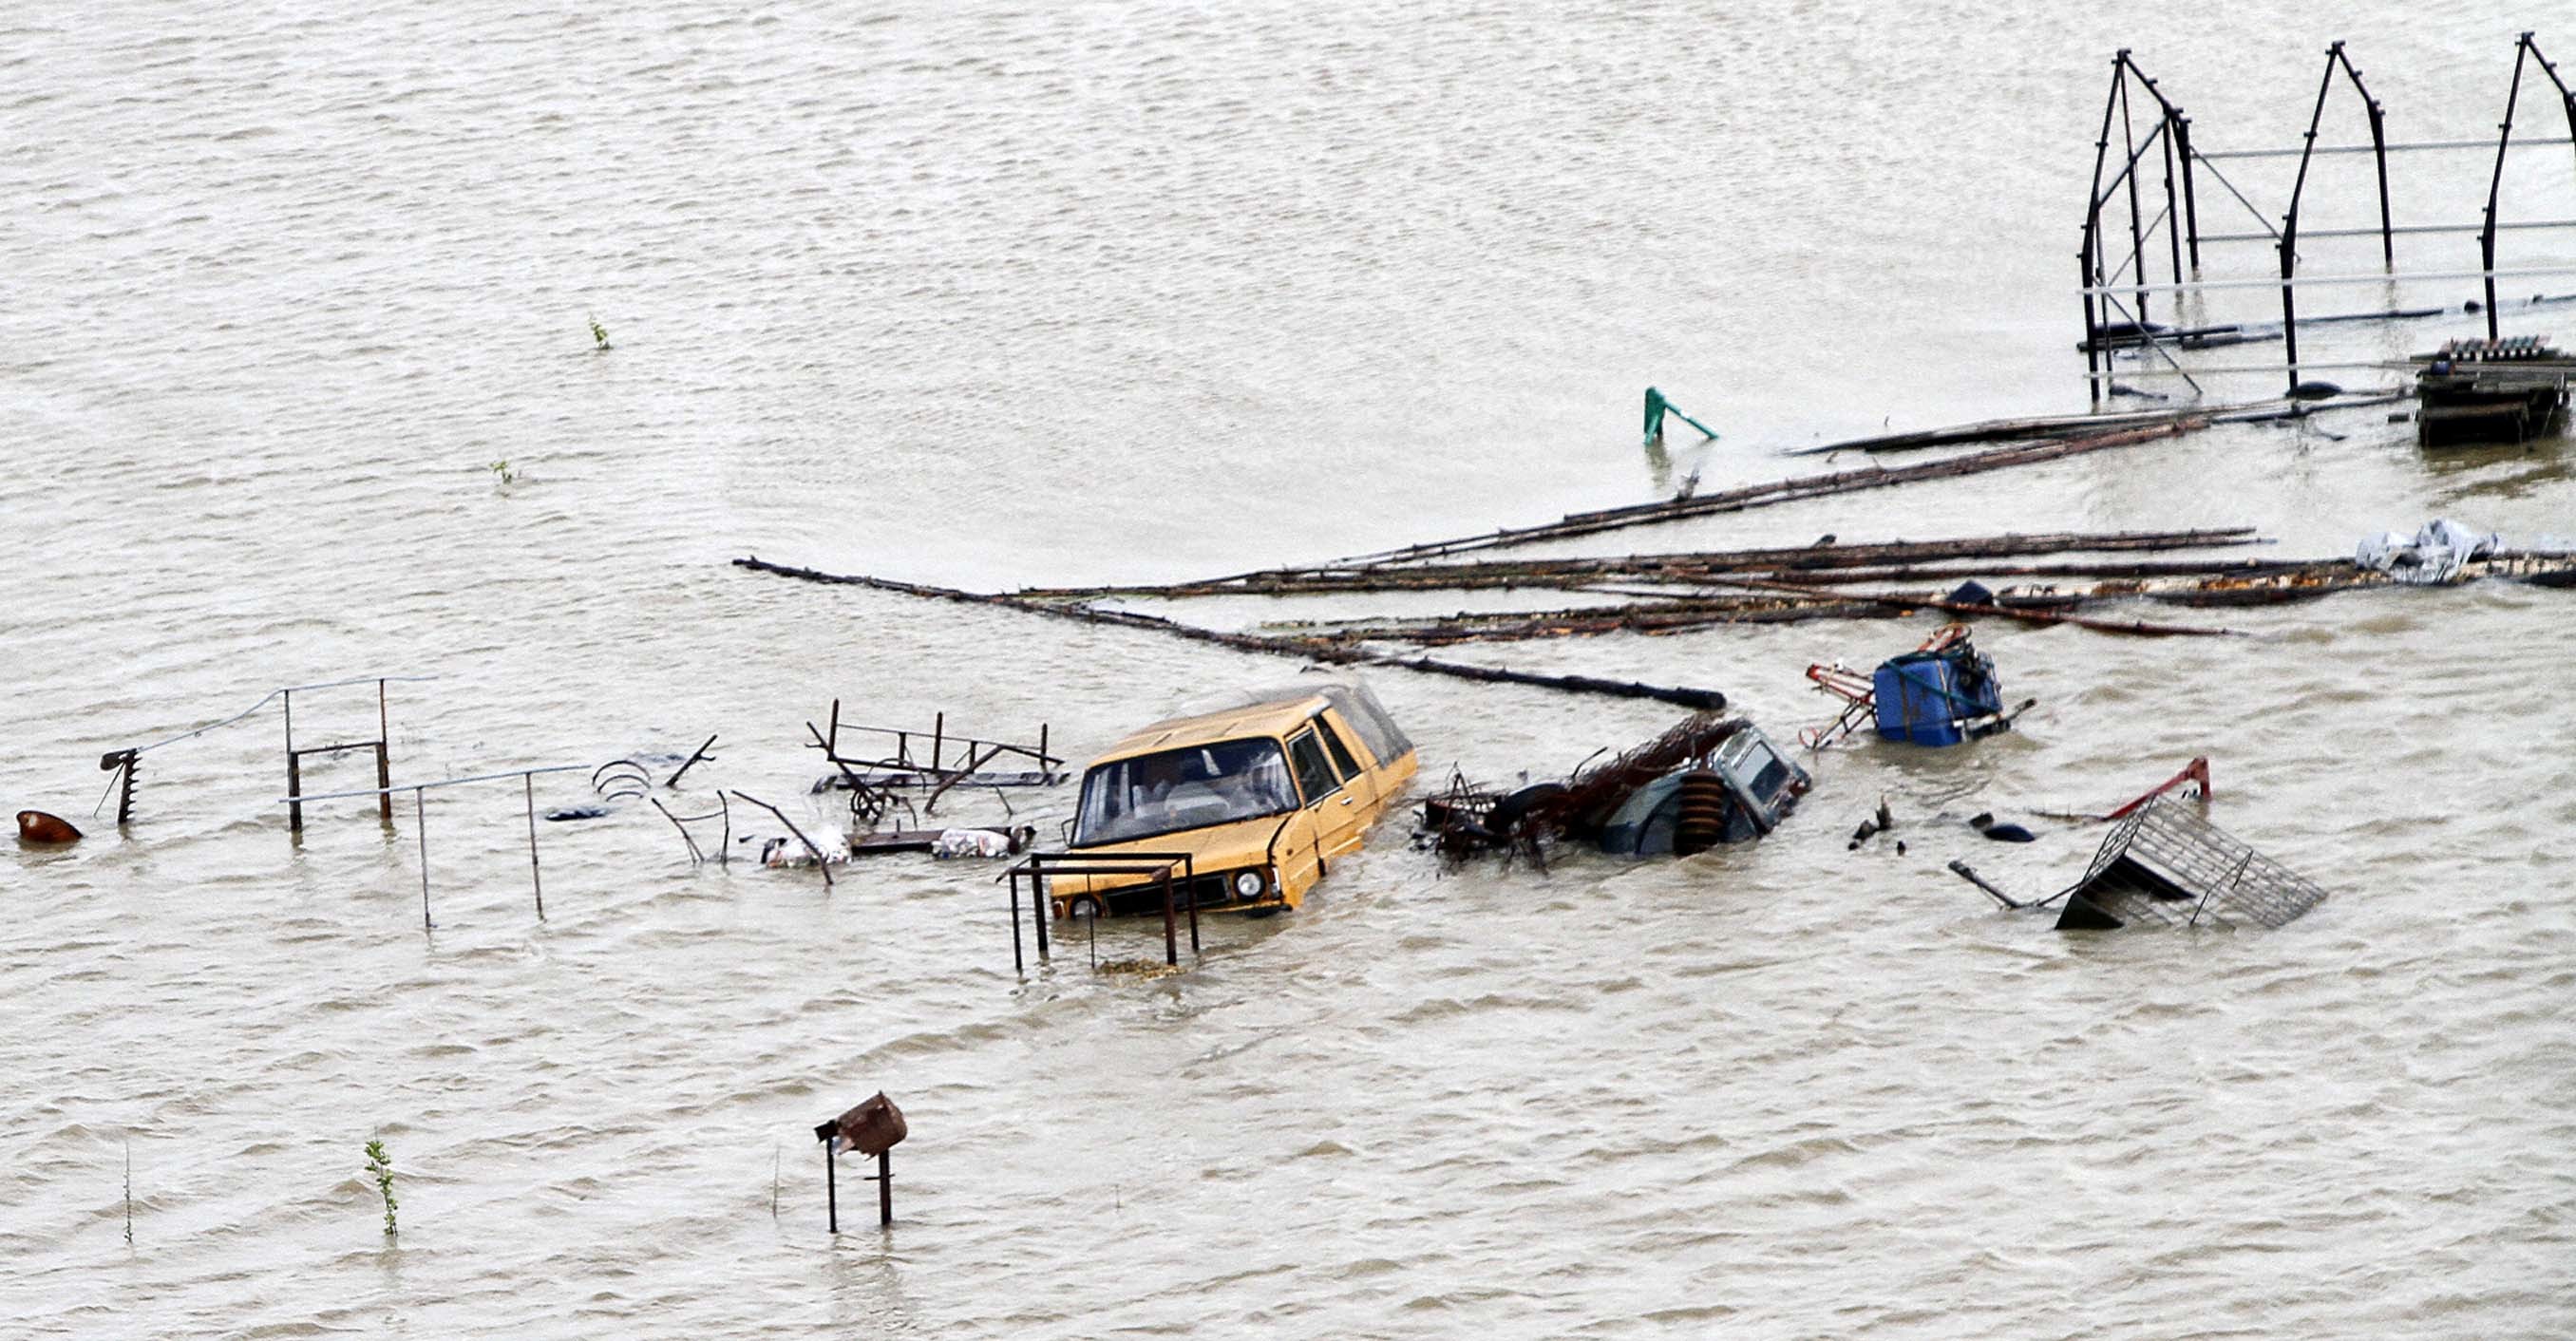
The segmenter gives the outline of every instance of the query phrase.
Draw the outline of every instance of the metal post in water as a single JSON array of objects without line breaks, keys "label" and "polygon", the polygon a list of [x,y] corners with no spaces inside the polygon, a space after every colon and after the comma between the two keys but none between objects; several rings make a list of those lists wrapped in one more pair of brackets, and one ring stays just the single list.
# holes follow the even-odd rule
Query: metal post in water
[{"label": "metal post in water", "polygon": [[830,1233],[837,1235],[837,1201],[835,1141],[827,1136],[824,1141],[826,1152],[827,1186],[827,1228]]},{"label": "metal post in water", "polygon": [[533,809],[533,773],[522,774],[525,789],[530,846],[531,874],[537,914],[543,921],[545,917],[542,900],[542,887],[539,869],[536,820]]},{"label": "metal post in water", "polygon": [[2393,270],[2393,229],[2389,195],[2383,109],[2376,100],[2370,100],[2367,105],[2377,173],[2377,181],[2382,223],[2383,257],[2385,267]]},{"label": "metal post in water", "polygon": [[2485,231],[2481,235],[2481,264],[2484,271],[2483,282],[2485,313],[2489,341],[2500,339],[2500,333],[2494,275],[2495,261],[2494,217],[2495,206],[2491,203],[2487,208]]},{"label": "metal post in water", "polygon": [[2093,283],[2093,269],[2090,258],[2091,225],[2089,220],[2085,230],[2087,241],[2085,248],[2079,252],[2080,289],[2084,312],[2085,343],[2084,348],[2087,364],[2088,388],[2092,401],[2099,403],[2103,394],[2103,380],[2097,369],[2099,329],[2095,315],[2095,299],[2090,290]]},{"label": "metal post in water", "polygon": [[[2096,158],[2088,189],[2088,209],[2084,224],[2084,240],[2080,260],[2084,272],[2082,286],[2085,291],[2087,344],[2091,345],[2098,337],[2094,298],[2090,291],[2097,282],[2099,216],[2103,201],[2101,173],[2105,164],[2111,118],[2117,107],[2129,50],[2123,48],[2116,53],[2113,62],[2114,82],[2108,95],[2096,144]],[[2088,386],[2095,403],[2102,398],[2110,362],[2106,351],[2101,359],[2103,379],[2094,378],[2094,351],[2088,348]]]},{"label": "metal post in water", "polygon": [[379,797],[381,821],[390,825],[393,818],[393,804],[391,800],[389,762],[390,733],[386,681],[379,677],[380,736],[377,745],[378,776],[379,788],[384,789]]},{"label": "metal post in water", "polygon": [[425,821],[425,788],[415,788],[416,814],[416,826],[419,836],[425,931],[434,930],[430,910],[430,894]]},{"label": "metal post in water", "polygon": [[[2125,71],[2118,84],[2121,120],[2124,136],[2124,147],[2129,150],[2129,165],[2125,173],[2132,240],[2132,253],[2130,265],[2142,287],[2145,282],[2143,268],[2143,229],[2135,162],[2138,152],[2134,141]],[[2150,316],[2146,290],[2140,286],[2134,293],[2135,312],[2142,339]]]},{"label": "metal post in water", "polygon": [[[2179,204],[2176,196],[2175,181],[2174,148],[2170,133],[2163,137],[2164,184],[2168,204],[2164,213],[2165,227],[2168,237],[2173,281],[2178,284],[2183,281],[2180,229],[2176,226],[2179,220]],[[2170,117],[2163,128],[2170,132]],[[2181,302],[2177,296],[2175,309],[2180,310]]]},{"label": "metal post in water", "polygon": [[2288,225],[2277,247],[2280,254],[2281,288],[2286,364],[2289,386],[2293,391],[2299,383],[2295,309],[2293,294],[2294,244],[2296,222],[2294,210],[2287,220]]},{"label": "metal post in water", "polygon": [[2499,125],[2499,142],[2480,237],[2483,285],[2488,332],[2490,341],[2501,338],[2496,308],[2495,269],[2495,238],[2501,178],[2526,55],[2531,49],[2531,34],[2525,31],[2517,39],[2516,60],[2503,121]]},{"label": "metal post in water", "polygon": [[1176,929],[1175,912],[1169,866],[1165,865],[1161,880],[1163,927],[1165,933],[1167,966],[1177,967]]},{"label": "metal post in water", "polygon": [[1186,901],[1191,943],[1194,957],[1201,953],[1201,945],[1198,910],[1195,894],[1196,888],[1194,858],[1190,858],[1185,865],[1185,877],[1184,896]]},{"label": "metal post in water", "polygon": [[1044,879],[1036,870],[1031,871],[1031,906],[1032,920],[1035,926],[1037,949],[1042,962],[1051,958],[1050,934],[1048,924],[1049,909]]},{"label": "metal post in water", "polygon": [[1013,940],[1015,972],[1025,975],[1025,968],[1020,920],[1019,899],[1020,873],[1016,868],[1006,873],[1009,885],[1011,931]]},{"label": "metal post in water", "polygon": [[2196,276],[2200,270],[2194,182],[2192,174],[2192,155],[2188,132],[2189,120],[2176,109],[2174,121],[2181,161],[2183,196],[2189,254],[2192,271]]},{"label": "metal post in water", "polygon": [[880,1220],[881,1227],[891,1227],[892,1221],[890,1151],[881,1151],[877,1157],[878,1171],[875,1177],[879,1184]]}]

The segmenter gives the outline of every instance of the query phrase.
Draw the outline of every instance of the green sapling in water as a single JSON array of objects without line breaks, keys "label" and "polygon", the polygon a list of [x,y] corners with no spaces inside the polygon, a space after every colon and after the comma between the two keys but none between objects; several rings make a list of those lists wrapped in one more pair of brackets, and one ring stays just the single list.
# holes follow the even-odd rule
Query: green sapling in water
[{"label": "green sapling in water", "polygon": [[389,1154],[380,1138],[366,1143],[367,1170],[374,1178],[384,1204],[384,1233],[389,1236],[397,1234],[396,1217],[397,1201],[394,1189],[394,1174]]},{"label": "green sapling in water", "polygon": [[611,348],[607,332],[603,325],[593,315],[588,318],[589,329],[594,338],[596,351],[605,352]]}]

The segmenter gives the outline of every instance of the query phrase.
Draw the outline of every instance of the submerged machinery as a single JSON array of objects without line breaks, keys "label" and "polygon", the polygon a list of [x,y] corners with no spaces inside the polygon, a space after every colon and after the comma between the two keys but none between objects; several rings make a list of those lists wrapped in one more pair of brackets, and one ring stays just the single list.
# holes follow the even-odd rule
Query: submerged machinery
[{"label": "submerged machinery", "polygon": [[1614,856],[1692,855],[1716,846],[1756,839],[1774,830],[1812,785],[1812,779],[1748,720],[1703,712],[1689,717],[1654,739],[1598,765],[1579,768],[1563,782],[1538,783],[1506,794],[1471,787],[1462,777],[1422,806],[1422,834],[1427,843],[1454,860],[1486,851],[1518,852],[1543,861],[1542,844],[1570,840],[1591,842]]},{"label": "submerged machinery", "polygon": [[1953,746],[2011,729],[2013,715],[2005,712],[1993,659],[1975,648],[1967,625],[1954,623],[1942,626],[1913,651],[1888,659],[1865,677],[1839,663],[1809,665],[1806,674],[1822,691],[1845,700],[1846,706],[1831,724],[1800,732],[1809,750],[1826,748],[1869,723],[1881,739],[1935,747]]}]

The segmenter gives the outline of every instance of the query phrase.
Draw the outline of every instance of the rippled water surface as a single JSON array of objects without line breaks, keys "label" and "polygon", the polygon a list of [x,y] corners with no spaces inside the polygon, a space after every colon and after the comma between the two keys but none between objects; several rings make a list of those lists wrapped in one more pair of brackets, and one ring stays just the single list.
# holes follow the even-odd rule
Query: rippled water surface
[{"label": "rippled water surface", "polygon": [[[1865,431],[2084,408],[2070,269],[2110,51],[2133,46],[2210,150],[2296,143],[2326,41],[2347,38],[2401,140],[2492,135],[2526,7],[2297,6],[1591,5],[588,8],[79,7],[39,2],[0,14],[0,560],[0,801],[71,815],[89,839],[0,861],[0,1332],[12,1335],[924,1335],[2561,1336],[2576,1328],[2576,1028],[2572,1028],[2576,604],[2500,584],[2224,613],[2241,639],[2125,640],[2069,629],[1983,628],[2024,730],[1962,752],[1830,751],[1808,807],[1770,841],[1673,863],[1443,872],[1388,825],[1294,917],[1211,924],[1206,957],[1179,977],[1094,974],[1083,947],[1014,976],[996,866],[890,857],[839,874],[698,867],[649,807],[544,829],[538,920],[514,785],[430,793],[426,934],[418,818],[334,801],[288,838],[278,709],[147,755],[131,827],[90,819],[99,754],[230,716],[276,686],[391,672],[399,781],[719,747],[669,804],[704,808],[720,784],[804,809],[813,719],[1051,734],[1077,761],[1162,710],[1293,669],[1209,646],[741,572],[736,555],[967,586],[1188,576],[1328,556],[1821,467],[1780,453]],[[2441,514],[2520,537],[2576,534],[2568,443],[2431,457],[2376,409],[1596,539],[1592,551],[2248,523],[2305,556]],[[2282,932],[2061,937],[1945,873],[1952,857],[2032,893],[2078,871],[2100,832],[2035,813],[2106,808],[2205,753],[2217,768],[2212,817],[2336,891]],[[1920,619],[1475,647],[1462,660],[1722,688],[1779,738],[1829,715],[1799,671],[1910,646]],[[1663,728],[1670,709],[1384,672],[1375,681],[1437,777],[1547,775]],[[882,1087],[908,1111],[892,1230],[825,1235],[815,1122]],[[2475,221],[2490,157],[2429,152],[2395,160],[2399,221]],[[2371,361],[2483,329],[2463,316],[2317,332],[2310,358]],[[2504,182],[2511,218],[2576,218],[2564,152],[2525,152]],[[2367,157],[2320,160],[2308,228],[2376,222]],[[1641,455],[1635,404],[1651,382],[1726,436]],[[299,744],[375,734],[364,689],[297,696]],[[2458,281],[2324,291],[2327,312],[2471,297]],[[387,1240],[360,1146],[381,1136],[397,1161],[402,1232]],[[1980,844],[1960,821],[1989,808],[2042,830],[2028,850]],[[2473,268],[2473,238],[2406,237],[2411,269]],[[2241,160],[2230,182],[2277,214],[2291,164]],[[2508,234],[2509,264],[2576,264],[2576,239]],[[2368,270],[2376,242],[2314,240],[2311,273]],[[1884,793],[1909,850],[1844,841]],[[2182,317],[2262,320],[2272,298],[2229,290]],[[2265,274],[2268,247],[2212,245],[2210,274]],[[2204,184],[2204,229],[2261,231]],[[2519,328],[2576,341],[2575,308],[2539,309]],[[2269,376],[2211,374],[2212,400],[2267,394]],[[537,780],[540,807],[589,799],[574,772]],[[2256,344],[2192,356],[2210,368],[2277,358]],[[2363,136],[2347,91],[2321,140]],[[1160,948],[1122,924],[1103,958]],[[307,785],[372,786],[352,760]]]}]

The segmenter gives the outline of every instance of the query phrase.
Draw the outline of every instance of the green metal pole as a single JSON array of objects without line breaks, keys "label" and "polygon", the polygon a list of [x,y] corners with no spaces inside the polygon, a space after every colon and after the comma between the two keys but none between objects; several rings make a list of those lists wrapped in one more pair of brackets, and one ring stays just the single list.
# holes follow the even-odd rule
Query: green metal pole
[{"label": "green metal pole", "polygon": [[1649,387],[1645,391],[1644,414],[1644,440],[1646,445],[1655,445],[1663,440],[1663,420],[1667,413],[1701,431],[1707,439],[1714,440],[1720,436],[1717,432],[1700,423],[1669,402],[1657,388]]}]

